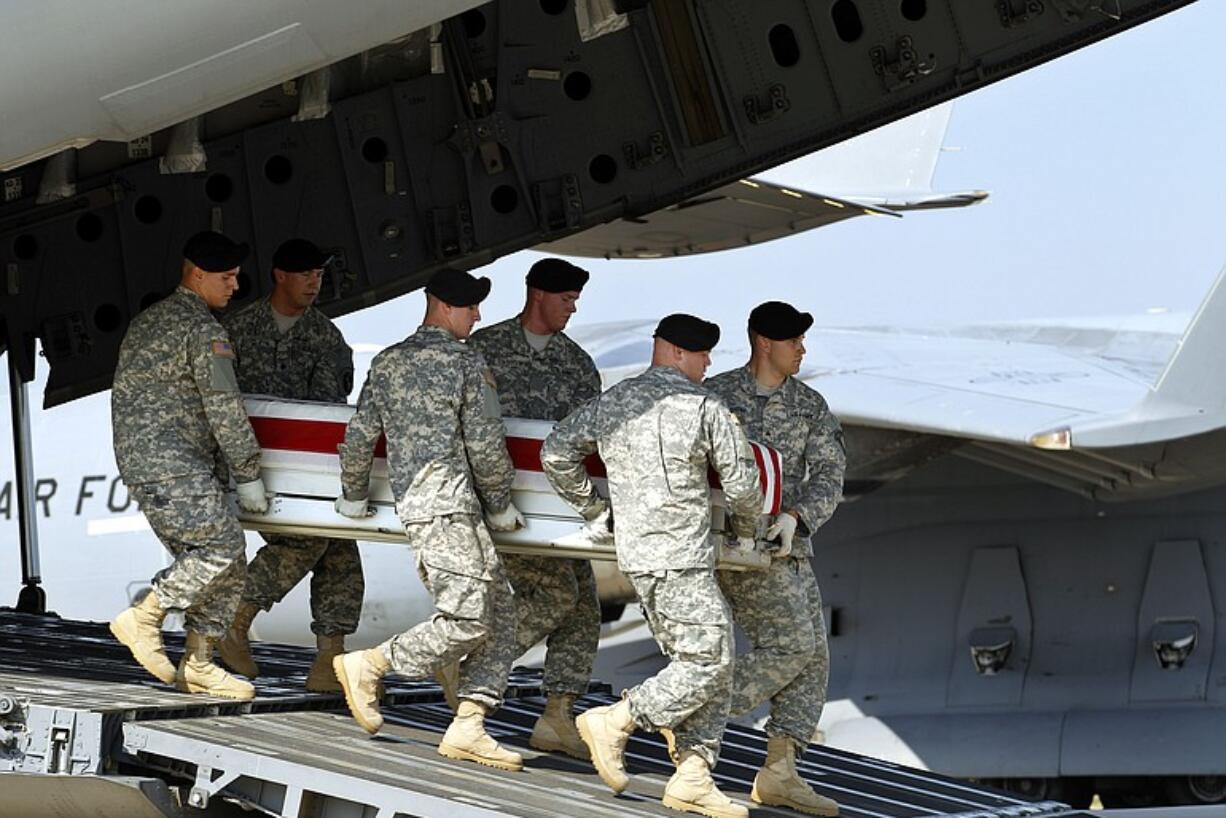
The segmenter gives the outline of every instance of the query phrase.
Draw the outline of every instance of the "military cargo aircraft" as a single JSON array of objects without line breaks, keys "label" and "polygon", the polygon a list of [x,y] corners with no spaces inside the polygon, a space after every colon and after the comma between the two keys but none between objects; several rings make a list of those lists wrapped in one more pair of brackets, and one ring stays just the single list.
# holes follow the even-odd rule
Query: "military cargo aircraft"
[{"label": "military cargo aircraft", "polygon": [[[350,4],[341,20],[304,3],[264,8],[215,4],[189,18],[155,4],[131,3],[120,12],[64,5],[44,7],[38,19],[6,8],[3,21],[16,46],[4,52],[5,76],[40,76],[40,93],[5,82],[0,107],[12,124],[0,136],[4,200],[0,207],[0,257],[8,282],[0,298],[19,453],[14,470],[28,478],[23,504],[20,478],[7,491],[8,508],[23,507],[24,576],[37,580],[29,510],[48,512],[57,492],[81,515],[93,502],[122,510],[127,496],[111,475],[91,472],[69,486],[36,485],[30,464],[24,395],[40,345],[50,369],[44,399],[70,421],[78,398],[107,387],[119,340],[130,317],[174,285],[176,248],[194,230],[212,226],[253,243],[257,252],[245,274],[244,300],[259,295],[270,249],[288,233],[306,233],[339,252],[328,278],[325,310],[339,315],[413,289],[441,265],[474,266],[515,249],[567,238],[620,218],[609,234],[570,246],[570,252],[612,257],[692,253],[764,240],[851,211],[887,213],[895,200],[815,195],[761,175],[763,169],[996,80],[1179,7],[1187,3],[1072,0],[983,4],[848,1],[786,4],[653,2],[615,4],[543,0],[528,12],[511,4]],[[770,216],[729,238],[709,229],[726,205]],[[149,572],[113,558],[95,588],[125,573],[146,578]],[[42,601],[33,580],[22,602],[33,609]],[[43,124],[48,96],[67,103]],[[82,449],[84,459],[106,438],[97,431]],[[39,35],[49,28],[73,47],[59,47]]]}]

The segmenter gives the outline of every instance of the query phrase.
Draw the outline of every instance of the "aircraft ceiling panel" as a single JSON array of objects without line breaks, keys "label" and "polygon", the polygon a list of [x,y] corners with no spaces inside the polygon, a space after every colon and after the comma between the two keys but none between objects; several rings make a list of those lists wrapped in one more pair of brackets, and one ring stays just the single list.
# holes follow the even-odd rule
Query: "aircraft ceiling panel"
[{"label": "aircraft ceiling panel", "polygon": [[[175,284],[179,263],[175,250],[192,231],[213,226],[253,243],[257,251],[244,266],[245,290],[232,309],[264,291],[272,248],[295,232],[341,252],[321,307],[336,316],[412,290],[442,266],[476,267],[499,256],[618,219],[643,217],[1025,69],[1185,5],[1192,0],[1120,0],[1118,20],[1082,0],[1049,0],[1043,4],[876,0],[757,2],[750,0],[652,0],[629,3],[627,27],[586,42],[581,39],[572,0],[530,3],[501,0],[462,13],[408,37],[389,29],[387,45],[234,102],[235,88],[209,88],[215,107],[187,126],[122,145],[99,144],[56,158],[58,176],[42,166],[21,166],[0,175],[0,305],[6,341],[24,378],[32,377],[35,341],[41,339],[53,368],[44,402],[53,405],[106,387],[125,326],[141,307]],[[163,173],[166,146],[197,132],[200,148],[180,155],[191,172]],[[384,23],[379,16],[353,20],[345,36],[357,41]],[[46,95],[69,94],[59,73],[47,75]],[[747,233],[779,231],[759,214],[750,217]],[[715,207],[714,222],[740,218]]]}]

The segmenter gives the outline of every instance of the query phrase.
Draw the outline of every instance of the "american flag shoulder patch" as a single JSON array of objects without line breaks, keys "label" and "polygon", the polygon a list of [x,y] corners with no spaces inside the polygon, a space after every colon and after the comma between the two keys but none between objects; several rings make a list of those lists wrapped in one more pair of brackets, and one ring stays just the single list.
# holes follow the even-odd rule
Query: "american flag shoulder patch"
[{"label": "american flag shoulder patch", "polygon": [[232,345],[229,341],[214,340],[211,344],[211,351],[214,356],[219,357],[233,358],[235,357]]}]

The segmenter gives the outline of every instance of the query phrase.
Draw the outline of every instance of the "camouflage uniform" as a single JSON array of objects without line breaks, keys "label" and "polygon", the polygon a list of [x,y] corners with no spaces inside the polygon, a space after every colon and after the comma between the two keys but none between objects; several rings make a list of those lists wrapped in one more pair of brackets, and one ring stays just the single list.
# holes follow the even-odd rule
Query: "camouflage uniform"
[{"label": "camouflage uniform", "polygon": [[[262,299],[227,317],[224,323],[235,346],[238,382],[243,392],[291,399],[345,403],[352,388],[353,372],[352,351],[335,325],[315,308],[308,308],[285,334],[278,330],[268,299]],[[264,535],[266,544],[250,563],[243,600],[267,612],[311,571],[312,632],[321,635],[348,635],[357,629],[365,586],[358,549],[355,541],[312,537]]]},{"label": "camouflage uniform", "polygon": [[340,450],[343,495],[352,501],[366,497],[376,441],[386,434],[389,480],[399,516],[415,554],[419,574],[435,600],[436,615],[379,646],[395,672],[414,678],[425,678],[441,667],[461,659],[458,695],[494,708],[500,706],[512,660],[516,657],[513,595],[481,515],[481,502],[494,513],[507,509],[514,473],[497,404],[482,357],[441,327],[421,326],[415,334],[375,356]]},{"label": "camouflage uniform", "polygon": [[185,611],[187,629],[209,636],[222,637],[234,616],[246,577],[245,539],[232,507],[226,498],[227,468],[240,483],[258,479],[260,451],[243,406],[233,368],[233,351],[227,334],[201,298],[182,286],[132,320],[121,346],[112,392],[113,443],[120,474],[159,539],[176,558],[173,564],[155,575],[151,583],[164,609]]},{"label": "camouflage uniform", "polygon": [[769,699],[771,704],[767,735],[788,735],[803,749],[810,741],[824,708],[829,670],[829,655],[821,596],[810,564],[813,553],[809,535],[832,517],[841,496],[845,457],[841,428],[820,394],[795,378],[789,378],[770,396],[758,396],[756,382],[748,366],[707,379],[705,386],[725,401],[754,439],[780,450],[784,464],[782,509],[798,511],[800,523],[788,558],[774,559],[766,572],[720,572],[720,583],[733,611],[734,618],[749,638],[752,649],[738,657],[733,687],[731,714],[742,715]]},{"label": "camouflage uniform", "polygon": [[[589,561],[506,554],[501,558],[516,596],[517,638],[521,654],[547,636],[547,650],[544,667],[544,686],[548,695],[581,695],[587,692],[599,639],[600,611],[594,574]],[[494,374],[503,416],[558,421],[601,392],[600,375],[591,357],[562,332],[555,333],[543,351],[537,352],[528,344],[518,316],[474,333],[470,342],[482,354]]]},{"label": "camouflage uniform", "polygon": [[671,367],[657,367],[619,384],[560,422],[542,447],[542,463],[553,486],[563,498],[587,518],[599,511],[597,496],[583,465],[584,457],[599,451],[607,470],[618,564],[634,587],[657,642],[671,661],[660,673],[626,692],[635,724],[648,729],[673,728],[679,752],[693,750],[714,767],[727,714],[733,669],[733,640],[731,616],[714,577],[716,551],[710,532],[709,462],[719,474],[737,536],[753,536],[762,505],[758,474],[748,442],[736,419],[719,400]]}]

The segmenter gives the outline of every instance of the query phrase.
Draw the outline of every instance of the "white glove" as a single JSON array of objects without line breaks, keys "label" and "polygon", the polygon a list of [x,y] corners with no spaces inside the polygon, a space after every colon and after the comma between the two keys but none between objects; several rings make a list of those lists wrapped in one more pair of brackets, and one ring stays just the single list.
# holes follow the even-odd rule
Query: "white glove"
[{"label": "white glove", "polygon": [[583,531],[585,538],[594,543],[609,543],[613,541],[613,519],[611,507],[602,501],[599,505],[597,513],[585,522]]},{"label": "white glove", "polygon": [[269,504],[262,478],[258,478],[253,481],[236,484],[238,506],[244,511],[263,514],[269,510]]},{"label": "white glove", "polygon": [[490,530],[496,532],[511,532],[526,527],[526,523],[522,514],[513,503],[509,503],[503,511],[495,513],[487,510],[485,514],[486,523]]},{"label": "white glove", "polygon": [[740,536],[735,539],[735,548],[740,551],[752,552],[756,549],[757,543],[753,537]]},{"label": "white glove", "polygon": [[367,516],[368,510],[368,499],[364,498],[356,500],[349,500],[342,495],[337,498],[334,504],[334,509],[339,514],[354,519],[363,519]]},{"label": "white glove", "polygon": [[772,520],[766,531],[765,538],[768,542],[779,538],[779,547],[769,549],[772,556],[782,558],[790,555],[794,536],[798,523],[798,519],[790,513],[782,512]]}]

